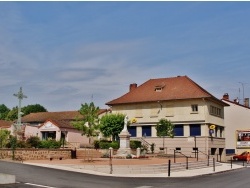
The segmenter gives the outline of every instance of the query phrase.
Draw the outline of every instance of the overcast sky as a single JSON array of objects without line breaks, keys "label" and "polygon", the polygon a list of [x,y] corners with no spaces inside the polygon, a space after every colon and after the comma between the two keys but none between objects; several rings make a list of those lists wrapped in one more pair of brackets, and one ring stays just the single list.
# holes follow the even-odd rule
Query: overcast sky
[{"label": "overcast sky", "polygon": [[160,78],[180,76],[186,75],[217,98],[222,98],[223,93],[229,93],[231,99],[238,97],[243,99],[243,87],[245,97],[250,97],[250,2],[0,2],[0,104],[4,104],[10,108],[18,105],[18,99],[12,95],[18,92],[21,85],[24,93],[29,98],[22,100],[22,106],[33,104],[40,104],[50,111],[60,111],[79,110],[81,104],[88,103],[92,101],[101,108],[109,108],[104,104],[128,92],[130,83],[135,83],[139,85],[152,78]]}]

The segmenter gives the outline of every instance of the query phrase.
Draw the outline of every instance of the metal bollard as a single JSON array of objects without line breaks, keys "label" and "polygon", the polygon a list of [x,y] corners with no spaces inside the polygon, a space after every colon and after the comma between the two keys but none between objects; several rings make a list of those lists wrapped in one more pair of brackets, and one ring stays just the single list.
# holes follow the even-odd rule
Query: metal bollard
[{"label": "metal bollard", "polygon": [[169,160],[168,163],[168,177],[170,177],[170,173],[171,165],[171,160]]}]

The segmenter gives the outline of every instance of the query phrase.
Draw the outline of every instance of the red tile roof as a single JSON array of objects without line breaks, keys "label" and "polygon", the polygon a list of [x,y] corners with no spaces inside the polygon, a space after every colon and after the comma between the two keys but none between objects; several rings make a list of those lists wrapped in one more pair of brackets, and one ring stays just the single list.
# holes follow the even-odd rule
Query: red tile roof
[{"label": "red tile roof", "polygon": [[[177,100],[186,99],[192,99],[209,98],[225,106],[226,104],[216,98],[189,78],[190,77],[184,76],[178,76],[178,77],[151,79],[147,81],[141,85],[133,89],[129,92],[122,96],[118,98],[106,103],[106,105],[112,105],[132,103],[139,103],[145,102],[164,101]],[[161,91],[155,91],[158,87]]]},{"label": "red tile roof", "polygon": [[12,121],[0,120],[0,128],[10,128],[13,123]]},{"label": "red tile roof", "polygon": [[[45,121],[50,119],[51,120],[75,120],[77,116],[77,118],[82,118],[83,116],[77,111],[64,111],[60,112],[45,112],[31,113],[23,117],[22,118],[22,123],[40,123],[45,122]],[[107,109],[100,109],[99,113],[98,113],[99,115],[103,113],[107,112]]]},{"label": "red tile roof", "polygon": [[72,125],[70,120],[47,120],[45,123],[40,126],[38,127],[42,127],[46,122],[50,121],[51,122],[55,125],[60,128],[75,129]]}]

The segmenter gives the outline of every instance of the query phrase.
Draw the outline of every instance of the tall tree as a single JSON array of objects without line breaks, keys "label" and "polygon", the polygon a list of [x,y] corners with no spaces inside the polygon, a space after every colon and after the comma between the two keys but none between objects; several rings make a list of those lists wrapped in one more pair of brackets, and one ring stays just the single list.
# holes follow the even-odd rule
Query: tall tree
[{"label": "tall tree", "polygon": [[31,113],[42,112],[47,112],[47,109],[42,106],[43,105],[38,104],[34,104],[32,105],[28,105],[22,108],[22,110],[21,110],[23,114],[22,114],[23,116],[27,115]]},{"label": "tall tree", "polygon": [[85,136],[89,137],[89,144],[91,143],[91,139],[93,136],[97,136],[97,131],[99,127],[99,121],[98,114],[100,109],[98,108],[100,107],[96,107],[92,101],[90,104],[84,103],[86,104],[81,104],[81,107],[79,111],[83,118],[79,118],[79,117],[74,121],[72,123],[73,126],[82,132],[82,135],[87,135]]},{"label": "tall tree", "polygon": [[112,140],[116,140],[118,137],[118,135],[122,130],[124,126],[124,121],[125,115],[123,114],[119,114],[120,113],[116,114],[109,114],[102,116],[102,118],[100,120],[100,130],[102,134],[106,137],[108,137],[112,136]]},{"label": "tall tree", "polygon": [[156,126],[157,136],[162,137],[163,137],[163,149],[165,146],[164,147],[165,142],[165,137],[167,136],[171,138],[175,137],[174,136],[174,124],[171,123],[171,121],[163,118],[161,119],[160,119]]},{"label": "tall tree", "polygon": [[3,120],[5,119],[7,115],[10,110],[6,105],[2,104],[0,106],[0,119]]},{"label": "tall tree", "polygon": [[18,107],[16,106],[17,107],[13,107],[12,110],[9,111],[5,119],[11,121],[13,121],[17,119],[18,117]]}]

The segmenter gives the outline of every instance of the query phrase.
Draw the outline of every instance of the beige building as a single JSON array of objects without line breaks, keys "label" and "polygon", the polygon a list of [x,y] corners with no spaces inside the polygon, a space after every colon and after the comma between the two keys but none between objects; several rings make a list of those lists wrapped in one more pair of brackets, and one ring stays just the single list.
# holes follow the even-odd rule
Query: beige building
[{"label": "beige building", "polygon": [[[165,147],[166,153],[173,154],[175,149],[179,149],[184,154],[188,156],[194,156],[194,148],[198,148],[200,157],[204,157],[208,154],[225,156],[225,138],[224,115],[224,106],[228,106],[227,104],[216,98],[196,83],[186,76],[178,76],[178,77],[154,79],[150,79],[138,87],[135,83],[130,85],[129,92],[116,99],[106,103],[108,105],[112,108],[112,113],[122,113],[127,115],[131,119],[135,118],[137,122],[130,125],[129,130],[132,139],[142,139],[151,144],[154,143],[156,146],[154,151],[158,152],[160,147]],[[169,138],[165,138],[165,139],[157,137],[157,133],[155,127],[157,123],[162,117],[169,120],[175,125],[174,132],[175,136],[173,139]],[[211,125],[215,125],[215,130],[210,130]]]},{"label": "beige building", "polygon": [[246,150],[250,151],[250,113],[249,102],[249,98],[245,98],[244,100],[244,104],[240,104],[238,100],[237,99],[231,100],[230,101],[229,96],[227,93],[223,95],[223,99],[221,100],[231,106],[229,106],[225,107],[224,112],[225,110],[225,120],[224,120],[226,127],[225,133],[226,141],[226,153],[228,154],[232,154],[236,153],[237,154],[241,153]]}]

